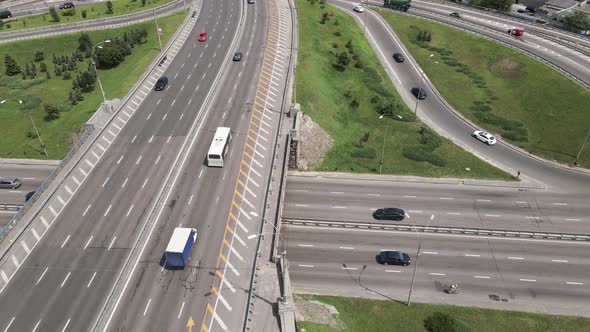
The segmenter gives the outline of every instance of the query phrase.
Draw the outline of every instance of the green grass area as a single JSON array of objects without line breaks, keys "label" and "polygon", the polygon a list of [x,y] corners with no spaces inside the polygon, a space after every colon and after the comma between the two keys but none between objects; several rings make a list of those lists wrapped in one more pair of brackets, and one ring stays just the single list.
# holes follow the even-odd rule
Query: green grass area
[{"label": "green grass area", "polygon": [[[438,24],[386,10],[379,10],[418,62],[423,67],[429,54],[435,54],[424,68],[427,75],[448,102],[468,118],[482,127],[539,156],[572,164],[590,126],[589,112],[590,94],[571,80],[542,63],[513,50],[474,35]],[[416,42],[419,30],[431,32],[431,42],[423,43]],[[582,165],[590,167],[590,148],[586,148],[580,159]],[[439,62],[435,66],[433,59]]]},{"label": "green grass area", "polygon": [[[446,305],[441,305],[414,303],[409,307],[394,301],[371,300],[367,299],[324,296],[297,295],[305,299],[314,299],[335,306],[339,313],[338,316],[345,327],[342,331],[360,332],[369,331],[410,331],[414,332],[427,331],[424,326],[424,320],[436,312],[440,312],[448,314],[458,322],[461,328],[454,331],[466,332],[472,331],[485,332],[512,331],[516,332],[561,331],[590,331],[590,319],[586,318],[528,313]],[[336,329],[319,324],[307,322],[302,322],[297,324],[300,331],[303,327],[308,332],[319,332],[338,331]]]},{"label": "green grass area", "polygon": [[[296,94],[303,111],[330,134],[334,143],[319,170],[328,171],[379,173],[382,150],[384,146],[382,173],[439,177],[510,179],[510,175],[484,162],[426,128],[422,135],[419,130],[424,126],[404,104],[366,40],[352,18],[334,7],[307,0],[298,0],[299,37],[298,61],[296,77]],[[348,52],[352,60],[343,72],[338,67],[336,54]],[[382,119],[377,108],[385,101],[392,106]],[[404,155],[420,160],[425,159],[429,162],[420,162],[404,157]],[[323,13],[328,13],[326,22],[321,24]],[[345,46],[350,40],[355,53]],[[371,102],[376,95],[382,102]],[[361,68],[356,67],[357,62],[361,62]],[[355,99],[359,106],[354,105]]]},{"label": "green grass area", "polygon": [[[117,1],[112,1],[113,7],[113,14],[106,14],[106,6],[105,2],[91,5],[75,7],[73,16],[63,16],[69,10],[58,10],[59,3],[54,3],[60,18],[59,22],[54,21],[48,13],[42,14],[3,20],[4,26],[0,29],[0,33],[2,32],[18,30],[74,22],[118,16],[162,6],[172,0],[147,0],[144,7],[140,0],[119,0]],[[82,15],[82,11],[86,11],[86,19]]]},{"label": "green grass area", "polygon": [[[72,80],[78,74],[72,71],[72,79],[65,80],[54,75],[52,54],[59,56],[72,54],[78,46],[79,33],[54,37],[23,41],[0,45],[0,54],[5,54],[15,58],[23,70],[26,63],[30,63],[33,59],[36,51],[43,51],[51,78],[47,80],[44,73],[38,71],[38,78],[23,80],[20,74],[10,77],[5,75],[4,57],[0,64],[0,100],[6,100],[0,106],[0,122],[3,126],[0,144],[0,157],[9,158],[32,158],[39,159],[46,158],[41,153],[40,143],[34,135],[34,129],[28,114],[31,115],[46,145],[49,159],[62,159],[70,147],[75,134],[92,115],[100,105],[102,100],[98,86],[90,93],[84,95],[85,99],[75,106],[68,106],[68,94],[72,86]],[[139,78],[149,64],[159,53],[158,41],[152,21],[123,28],[88,32],[93,43],[120,36],[126,31],[143,27],[148,28],[148,36],[146,42],[135,46],[132,53],[118,67],[108,70],[99,70],[98,74],[104,87],[107,99],[122,98]],[[160,19],[158,23],[163,28],[162,41],[163,45],[170,39],[184,19],[184,13],[178,13]],[[43,105],[45,103],[61,105],[70,109],[61,113],[58,119],[48,121]],[[88,69],[88,58],[77,64],[80,70]]]}]

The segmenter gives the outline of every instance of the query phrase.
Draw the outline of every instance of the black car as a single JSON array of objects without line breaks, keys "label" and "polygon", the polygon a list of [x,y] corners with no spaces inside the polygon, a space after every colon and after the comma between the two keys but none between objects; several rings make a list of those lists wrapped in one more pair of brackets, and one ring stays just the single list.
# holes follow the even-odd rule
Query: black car
[{"label": "black car", "polygon": [[405,59],[404,58],[402,54],[400,53],[395,53],[394,55],[393,53],[393,58],[396,62],[400,63],[404,62]]},{"label": "black car", "polygon": [[378,263],[386,265],[398,265],[407,266],[411,264],[411,259],[409,255],[405,253],[398,251],[392,251],[386,250],[388,251],[381,251],[377,257]]},{"label": "black car", "polygon": [[380,220],[393,220],[400,221],[404,219],[405,218],[405,214],[404,210],[397,208],[380,208],[382,209],[377,209],[373,214],[373,218]]},{"label": "black car", "polygon": [[165,89],[168,83],[168,78],[165,76],[163,76],[159,78],[155,85],[155,89],[156,91],[160,91]]},{"label": "black car", "polygon": [[74,4],[71,2],[66,2],[64,3],[59,5],[59,9],[67,9],[74,8]]},{"label": "black car", "polygon": [[12,17],[12,13],[9,10],[3,9],[1,10],[0,11],[0,19],[5,19],[10,18]]},{"label": "black car", "polygon": [[247,3],[250,4],[254,4],[255,1],[253,0],[248,0]]},{"label": "black car", "polygon": [[241,61],[242,57],[242,53],[240,52],[235,52],[233,57],[233,61],[237,61],[237,62]]},{"label": "black car", "polygon": [[411,93],[417,98],[420,100],[426,99],[426,92],[422,89],[418,87],[415,87],[411,89]]},{"label": "black car", "polygon": [[31,191],[27,193],[25,197],[25,201],[27,202],[32,198],[36,191]]}]

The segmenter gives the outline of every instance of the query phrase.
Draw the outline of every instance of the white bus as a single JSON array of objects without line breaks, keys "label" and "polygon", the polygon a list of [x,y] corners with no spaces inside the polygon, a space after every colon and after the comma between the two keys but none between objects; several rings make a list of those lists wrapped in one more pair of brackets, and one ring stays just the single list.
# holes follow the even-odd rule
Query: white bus
[{"label": "white bus", "polygon": [[209,167],[223,167],[224,163],[224,158],[226,157],[227,153],[232,137],[231,129],[227,127],[218,127],[215,132],[214,137],[209,149],[207,156],[207,163]]}]

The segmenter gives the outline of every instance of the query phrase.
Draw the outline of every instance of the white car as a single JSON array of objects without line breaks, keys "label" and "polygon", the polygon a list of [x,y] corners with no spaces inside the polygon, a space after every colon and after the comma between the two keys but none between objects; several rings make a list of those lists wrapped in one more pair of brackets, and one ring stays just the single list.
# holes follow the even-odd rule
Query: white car
[{"label": "white car", "polygon": [[365,10],[363,6],[359,5],[356,6],[352,9],[356,12],[361,13],[365,11],[363,10]]},{"label": "white car", "polygon": [[488,145],[494,145],[496,142],[496,138],[492,135],[486,132],[482,131],[474,131],[472,135],[475,138],[487,144]]}]

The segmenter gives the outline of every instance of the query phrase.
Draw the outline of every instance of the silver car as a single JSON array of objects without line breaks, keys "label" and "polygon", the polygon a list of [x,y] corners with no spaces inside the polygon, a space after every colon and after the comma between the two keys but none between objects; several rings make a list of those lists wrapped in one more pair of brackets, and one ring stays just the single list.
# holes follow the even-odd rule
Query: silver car
[{"label": "silver car", "polygon": [[492,135],[486,132],[482,131],[474,131],[472,135],[475,138],[487,144],[488,145],[494,145],[496,142],[496,138]]},{"label": "silver car", "polygon": [[1,179],[0,180],[0,188],[9,189],[15,189],[21,186],[22,183],[21,180],[15,177],[6,177]]}]

